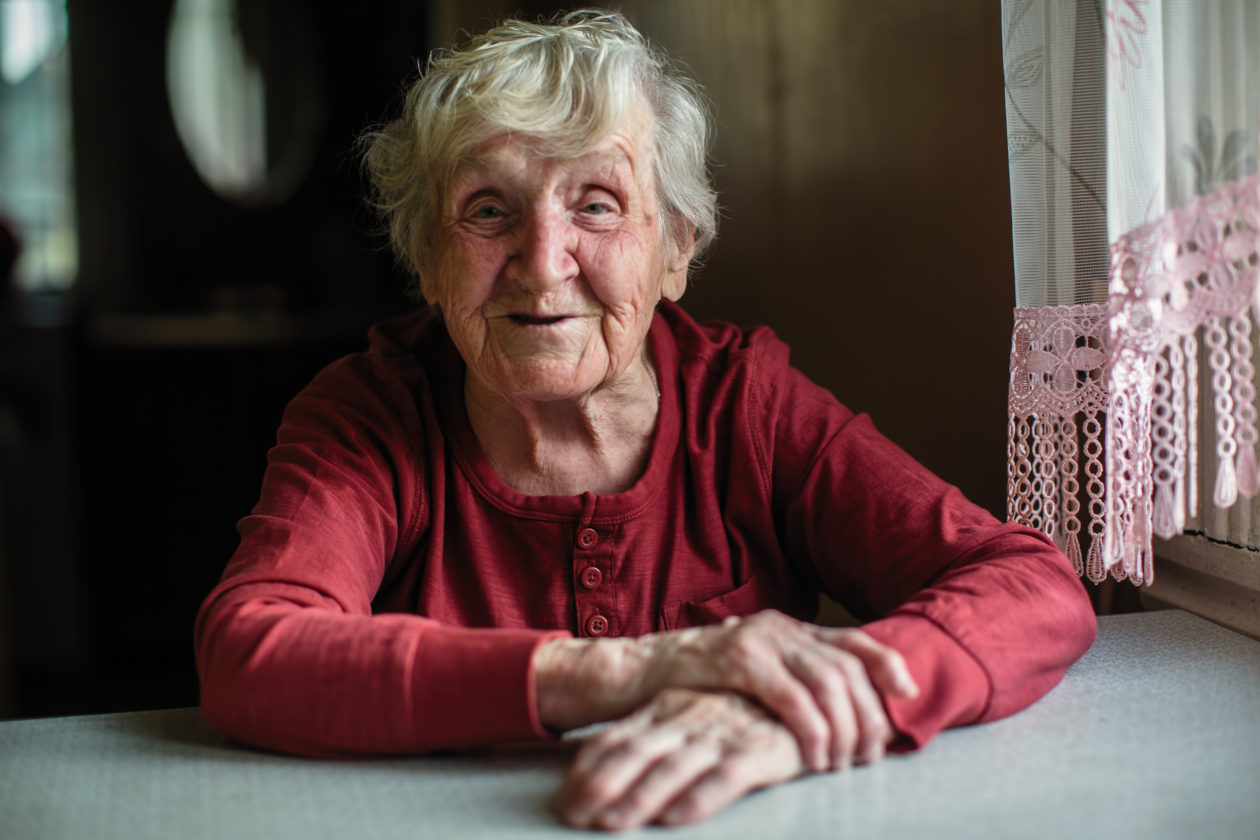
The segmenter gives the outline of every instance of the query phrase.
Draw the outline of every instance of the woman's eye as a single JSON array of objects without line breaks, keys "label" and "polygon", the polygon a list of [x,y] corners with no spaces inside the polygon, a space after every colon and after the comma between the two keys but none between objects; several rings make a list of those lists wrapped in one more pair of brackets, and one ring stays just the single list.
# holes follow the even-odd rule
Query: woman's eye
[{"label": "woman's eye", "polygon": [[592,202],[587,204],[582,208],[582,212],[593,215],[598,215],[612,212],[612,208],[607,204],[603,202]]},{"label": "woman's eye", "polygon": [[496,219],[501,218],[504,214],[502,209],[493,205],[484,205],[474,209],[470,215],[476,219]]}]

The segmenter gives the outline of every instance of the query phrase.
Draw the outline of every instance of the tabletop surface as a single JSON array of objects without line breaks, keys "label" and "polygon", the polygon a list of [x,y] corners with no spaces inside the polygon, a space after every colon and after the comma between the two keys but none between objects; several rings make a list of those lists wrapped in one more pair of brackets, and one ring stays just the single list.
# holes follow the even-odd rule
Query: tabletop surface
[{"label": "tabletop surface", "polygon": [[[1050,694],[1026,711],[1000,722],[944,732],[920,752],[840,774],[815,776],[754,794],[703,825],[647,833],[674,838],[977,838],[1260,838],[1260,643],[1178,610],[1101,618],[1099,641]],[[323,761],[264,753],[232,744],[209,729],[195,708],[161,711],[0,722],[0,838],[14,838],[460,838],[574,837],[556,823],[547,806],[567,763],[569,745],[389,760]]]}]

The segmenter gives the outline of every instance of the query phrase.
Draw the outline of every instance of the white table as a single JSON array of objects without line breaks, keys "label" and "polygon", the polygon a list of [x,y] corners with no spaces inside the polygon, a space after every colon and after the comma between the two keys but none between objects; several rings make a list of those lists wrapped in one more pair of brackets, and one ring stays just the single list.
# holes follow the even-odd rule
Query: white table
[{"label": "white table", "polygon": [[[843,774],[811,777],[751,796],[704,825],[655,833],[680,838],[1027,838],[1260,838],[1260,643],[1179,611],[1102,618],[1099,641],[1051,694],[1027,711],[999,723],[945,732],[919,753]],[[0,722],[0,838],[58,838],[464,838],[571,837],[546,808],[566,764],[565,747],[392,760],[320,761],[257,752],[227,742],[208,728],[195,709]]]}]

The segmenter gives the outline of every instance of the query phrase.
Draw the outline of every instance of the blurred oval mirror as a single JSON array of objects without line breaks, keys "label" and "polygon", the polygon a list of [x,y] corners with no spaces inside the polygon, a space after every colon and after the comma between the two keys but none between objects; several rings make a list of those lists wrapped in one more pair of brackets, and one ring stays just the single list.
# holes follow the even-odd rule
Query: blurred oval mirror
[{"label": "blurred oval mirror", "polygon": [[167,35],[166,72],[168,96],[179,139],[199,175],[220,196],[245,207],[279,204],[294,193],[310,169],[323,121],[322,104],[316,84],[318,73],[312,23],[305,5],[279,0],[175,0]]}]

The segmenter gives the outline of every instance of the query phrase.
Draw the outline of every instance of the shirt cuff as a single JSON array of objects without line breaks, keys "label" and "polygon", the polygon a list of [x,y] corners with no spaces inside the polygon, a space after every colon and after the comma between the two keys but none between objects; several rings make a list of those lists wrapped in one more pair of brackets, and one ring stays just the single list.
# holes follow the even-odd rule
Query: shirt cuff
[{"label": "shirt cuff", "polygon": [[885,695],[883,701],[890,722],[899,735],[892,745],[894,751],[919,749],[945,728],[976,722],[988,707],[992,688],[987,672],[972,654],[934,621],[921,615],[900,614],[875,621],[860,628],[877,641],[901,653],[920,691],[913,700]]},{"label": "shirt cuff", "polygon": [[419,642],[413,677],[417,732],[428,732],[431,748],[454,748],[505,741],[554,737],[540,724],[532,662],[536,648],[550,639],[570,637],[567,631],[463,628],[444,626],[427,629]]}]

